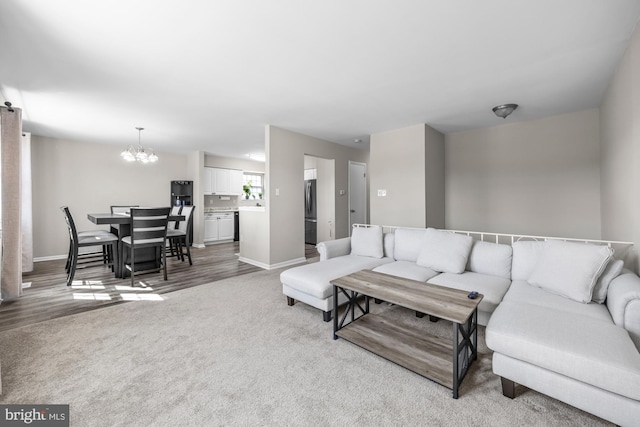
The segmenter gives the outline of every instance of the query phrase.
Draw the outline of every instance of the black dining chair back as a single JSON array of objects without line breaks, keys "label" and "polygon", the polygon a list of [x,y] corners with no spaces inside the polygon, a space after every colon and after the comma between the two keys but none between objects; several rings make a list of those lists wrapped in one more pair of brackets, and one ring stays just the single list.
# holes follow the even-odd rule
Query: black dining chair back
[{"label": "black dining chair back", "polygon": [[[171,209],[171,215],[175,216],[180,215],[180,213],[183,208],[182,206],[172,206]],[[169,221],[168,224],[168,230],[177,229],[180,222],[181,221]]]},{"label": "black dining chair back", "polygon": [[[131,218],[131,235],[122,238],[121,241],[130,251],[130,262],[125,264],[125,268],[131,272],[131,285],[134,285],[135,277],[135,273],[143,271],[146,272],[163,270],[164,274],[164,280],[167,280],[167,275],[166,254],[164,249],[166,244],[168,219],[170,208],[132,208],[130,212]],[[151,248],[153,247],[158,248],[160,253],[160,266],[154,261],[150,267],[140,262],[137,266],[135,259],[137,250],[144,248]]]},{"label": "black dining chair back", "polygon": [[195,209],[195,206],[183,206],[180,214],[185,217],[185,220],[178,223],[177,229],[168,229],[167,236],[170,241],[171,250],[172,256],[175,248],[178,257],[184,262],[184,251],[186,248],[186,253],[190,265],[192,265],[192,260],[190,251],[191,241],[191,235],[193,219],[193,213]]},{"label": "black dining chair back", "polygon": [[[71,286],[77,269],[80,266],[85,267],[94,266],[98,263],[109,266],[113,269],[113,262],[117,248],[118,236],[103,230],[95,230],[78,232],[75,223],[68,207],[63,205],[60,209],[63,212],[68,229],[70,241],[69,252],[67,259],[66,269],[67,273],[67,286]],[[80,248],[84,247],[101,247],[102,251],[92,251],[80,253]]]},{"label": "black dining chair back", "polygon": [[[140,206],[138,205],[112,205],[111,204],[110,209],[111,214],[129,214],[131,208],[136,208]],[[110,227],[111,232],[117,235],[119,234],[119,231],[117,227],[112,224]]]}]

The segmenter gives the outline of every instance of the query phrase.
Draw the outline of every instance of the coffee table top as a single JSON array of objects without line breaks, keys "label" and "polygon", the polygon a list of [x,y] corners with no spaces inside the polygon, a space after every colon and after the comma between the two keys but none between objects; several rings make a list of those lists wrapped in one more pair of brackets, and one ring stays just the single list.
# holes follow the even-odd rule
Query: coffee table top
[{"label": "coffee table top", "polygon": [[474,299],[468,298],[469,291],[458,290],[368,270],[362,270],[331,281],[332,284],[342,288],[353,290],[359,293],[420,312],[461,324],[467,321],[483,298],[481,293]]}]

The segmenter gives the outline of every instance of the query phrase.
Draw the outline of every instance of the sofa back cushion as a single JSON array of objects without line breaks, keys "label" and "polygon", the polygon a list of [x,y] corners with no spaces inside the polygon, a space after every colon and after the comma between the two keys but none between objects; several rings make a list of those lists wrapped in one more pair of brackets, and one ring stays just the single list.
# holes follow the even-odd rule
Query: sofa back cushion
[{"label": "sofa back cushion", "polygon": [[435,271],[449,273],[462,273],[465,269],[473,241],[472,237],[443,230],[439,230],[432,228],[427,228],[423,239],[421,249],[417,261],[418,265],[429,268]]},{"label": "sofa back cushion", "polygon": [[474,241],[467,264],[467,270],[478,273],[501,277],[511,280],[511,271],[513,248],[509,245],[478,241]]},{"label": "sofa back cushion", "polygon": [[416,262],[420,253],[423,238],[426,231],[425,229],[398,228],[395,230],[394,245],[394,259],[400,261],[405,261]]},{"label": "sofa back cushion", "polygon": [[544,248],[544,241],[517,241],[512,244],[513,253],[512,257],[511,280],[528,280]]},{"label": "sofa back cushion", "polygon": [[605,269],[598,279],[594,288],[591,300],[602,305],[605,301],[607,296],[607,292],[611,281],[621,274],[624,264],[623,260],[618,260],[612,259],[607,265]]},{"label": "sofa back cushion", "polygon": [[383,245],[383,236],[382,227],[378,226],[371,226],[367,227],[356,227],[352,229],[351,244],[351,254],[376,258],[383,258],[384,254]]},{"label": "sofa back cushion", "polygon": [[608,246],[553,240],[545,241],[544,249],[529,278],[529,283],[551,292],[582,303],[587,303],[591,302],[593,290],[597,280],[602,273],[612,257],[612,250]]},{"label": "sofa back cushion", "polygon": [[394,246],[395,238],[394,233],[384,233],[383,238],[383,247],[384,257],[388,257],[393,258],[394,256]]}]

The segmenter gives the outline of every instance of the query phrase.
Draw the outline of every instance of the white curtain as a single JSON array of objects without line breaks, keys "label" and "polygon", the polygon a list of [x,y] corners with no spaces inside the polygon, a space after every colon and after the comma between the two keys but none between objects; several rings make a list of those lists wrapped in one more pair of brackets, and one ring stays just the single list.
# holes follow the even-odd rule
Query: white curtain
[{"label": "white curtain", "polygon": [[22,180],[21,185],[21,197],[22,211],[21,215],[22,237],[22,272],[28,272],[33,271],[33,238],[32,215],[32,182],[31,159],[31,133],[22,133],[21,170],[21,176]]},{"label": "white curtain", "polygon": [[1,287],[0,300],[8,300],[18,298],[22,293],[22,224],[21,213],[22,209],[21,202],[21,164],[22,142],[21,109],[17,108],[10,109],[0,106],[1,181],[2,189],[2,240],[1,265],[2,272],[0,277]]}]

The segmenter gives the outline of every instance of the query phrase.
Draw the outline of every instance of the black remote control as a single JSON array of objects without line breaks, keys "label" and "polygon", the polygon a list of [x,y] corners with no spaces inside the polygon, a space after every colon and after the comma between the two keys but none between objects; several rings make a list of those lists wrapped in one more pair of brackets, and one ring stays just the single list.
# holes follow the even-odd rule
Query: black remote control
[{"label": "black remote control", "polygon": [[478,292],[474,291],[473,291],[469,293],[468,296],[469,299],[474,299],[478,296]]}]

